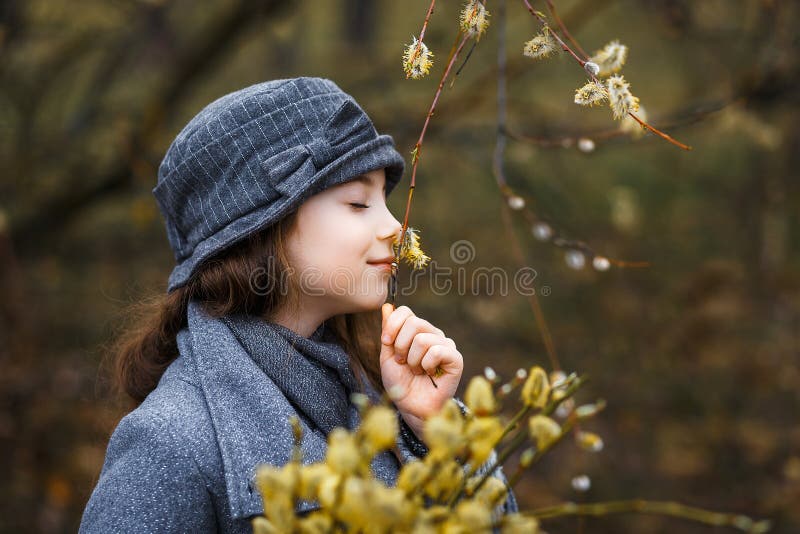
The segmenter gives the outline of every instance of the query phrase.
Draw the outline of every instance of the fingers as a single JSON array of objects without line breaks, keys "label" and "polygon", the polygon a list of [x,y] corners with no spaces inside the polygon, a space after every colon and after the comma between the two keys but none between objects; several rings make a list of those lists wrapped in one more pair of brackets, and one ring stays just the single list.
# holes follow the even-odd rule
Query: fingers
[{"label": "fingers", "polygon": [[441,343],[442,337],[437,334],[429,333],[419,333],[414,338],[405,358],[399,353],[395,356],[399,363],[403,362],[399,360],[405,359],[412,368],[419,366],[420,362],[428,349],[432,346]]},{"label": "fingers", "polygon": [[416,335],[423,333],[432,333],[437,335],[444,340],[444,332],[426,320],[413,315],[406,318],[395,337],[394,342],[395,350],[403,355],[407,354]]},{"label": "fingers", "polygon": [[452,339],[444,337],[431,333],[421,333],[416,335],[408,352],[408,356],[404,359],[401,355],[395,354],[395,358],[398,363],[402,363],[405,361],[413,373],[418,375],[428,371],[425,365],[431,365],[431,360],[433,362],[431,370],[435,370],[437,365],[443,362],[448,363],[456,360],[461,357]]},{"label": "fingers", "polygon": [[[444,332],[427,321],[417,316],[406,306],[401,306],[396,309],[391,310],[391,304],[385,303],[382,307],[383,320],[382,337],[381,341],[387,352],[386,356],[391,356],[388,352],[389,346],[397,363],[407,363],[411,371],[416,375],[424,374],[426,369],[420,364],[429,352],[433,355],[439,354],[437,362],[441,362],[441,354],[452,353],[459,354],[454,341],[444,335]],[[436,345],[441,348],[431,351]]]},{"label": "fingers", "polygon": [[432,376],[436,376],[437,368],[450,373],[460,376],[463,366],[463,358],[460,352],[455,349],[445,345],[438,344],[430,347],[424,355],[420,363],[420,366],[423,372]]},{"label": "fingers", "polygon": [[424,372],[430,375],[434,375],[437,368],[443,363],[445,352],[449,349],[442,345],[432,345],[425,353],[420,363]]}]

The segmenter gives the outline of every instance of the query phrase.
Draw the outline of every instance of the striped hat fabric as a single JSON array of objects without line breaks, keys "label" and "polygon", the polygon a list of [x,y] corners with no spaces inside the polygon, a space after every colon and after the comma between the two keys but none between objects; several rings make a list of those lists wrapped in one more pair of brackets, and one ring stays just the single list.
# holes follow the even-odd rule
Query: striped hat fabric
[{"label": "striped hat fabric", "polygon": [[166,224],[167,235],[177,263],[169,278],[166,291],[170,292],[186,283],[202,262],[247,236],[271,225],[298,207],[307,198],[331,186],[348,181],[364,173],[381,168],[386,168],[386,195],[390,193],[403,176],[404,162],[390,135],[379,135],[370,119],[354,98],[343,91],[333,81],[323,78],[302,77],[263,82],[220,97],[201,110],[180,132],[167,150],[158,170],[158,182],[152,191]]}]

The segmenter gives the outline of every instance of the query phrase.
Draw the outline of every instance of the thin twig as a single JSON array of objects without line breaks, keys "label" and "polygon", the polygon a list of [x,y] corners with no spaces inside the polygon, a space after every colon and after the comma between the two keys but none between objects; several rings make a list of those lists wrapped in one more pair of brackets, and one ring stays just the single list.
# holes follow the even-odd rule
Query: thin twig
[{"label": "thin twig", "polygon": [[635,499],[631,500],[614,501],[582,504],[567,503],[536,509],[525,513],[524,515],[541,519],[569,516],[602,516],[620,513],[644,513],[677,517],[713,526],[726,526],[731,527],[754,534],[767,532],[771,526],[768,520],[755,521],[748,516],[716,512],[668,501],[651,501]]},{"label": "thin twig", "polygon": [[[579,64],[583,69],[587,61],[582,59],[560,38],[556,32],[552,31],[541,13],[533,9],[528,0],[523,0],[528,10],[540,23],[543,27],[544,31],[548,31],[558,42],[562,49],[570,54]],[[641,125],[670,143],[680,148],[689,151],[693,149],[689,146],[684,144],[676,140],[667,134],[655,128],[639,118],[631,112],[627,113]],[[603,85],[597,76],[589,72],[584,69],[593,81],[601,85]]]},{"label": "thin twig", "polygon": [[431,0],[431,2],[428,10],[421,30],[419,35],[419,39],[420,43],[423,40],[429,21],[434,9],[435,0]]},{"label": "thin twig", "polygon": [[[428,25],[431,16],[434,10],[435,0],[431,0],[424,22],[419,35],[418,42],[415,48],[411,57],[412,61],[421,53],[423,42],[424,35]],[[407,79],[411,74],[406,74]]]},{"label": "thin twig", "polygon": [[632,112],[628,112],[628,115],[636,121],[643,127],[655,134],[659,136],[669,142],[685,150],[689,151],[693,148],[676,140],[667,134],[657,129],[650,125],[646,122],[641,119]]},{"label": "thin twig", "polygon": [[[472,45],[465,57],[464,61],[462,63],[456,71],[455,76],[459,75],[470,58],[477,45],[477,41],[475,41]],[[451,87],[452,85],[453,81],[452,83],[451,81]]]},{"label": "thin twig", "polygon": [[[574,147],[579,139],[586,138],[596,141],[613,139],[619,137],[626,137],[630,135],[618,128],[572,133],[566,133],[548,136],[523,134],[506,125],[505,132],[511,139],[545,148],[553,147],[566,148]],[[692,109],[685,109],[673,112],[659,120],[661,128],[674,129],[694,124],[741,101],[740,97],[734,97],[728,99],[697,105]]]},{"label": "thin twig", "polygon": [[[446,80],[458,55],[463,48],[469,36],[460,31],[457,36],[457,44],[451,52],[446,68],[441,78],[421,131],[420,135],[412,153],[412,173],[406,207],[401,234],[400,241],[402,242],[405,237],[408,226],[408,222],[413,194],[416,183],[416,174],[419,158],[421,154],[420,150],[423,142],[425,133],[427,129]],[[399,258],[395,260],[399,262]]]},{"label": "thin twig", "polygon": [[588,55],[579,44],[572,36],[559,16],[552,1],[553,0],[545,0],[548,6],[549,11],[558,25],[561,31],[564,35],[573,45],[581,54],[584,58],[588,59]]},{"label": "thin twig", "polygon": [[[506,80],[507,60],[505,50],[505,38],[504,19],[500,18],[498,44],[497,93],[498,104],[497,127],[497,138],[493,161],[493,171],[501,191],[505,198],[511,198],[514,193],[508,185],[505,175],[503,163],[503,157],[508,130],[506,122]],[[543,340],[553,369],[558,370],[560,367],[553,342],[538,297],[535,292],[528,299],[536,319],[537,325],[542,334]],[[565,239],[560,236],[555,236],[552,242],[557,247],[568,250],[581,250],[591,258],[596,256],[595,252],[583,242]],[[503,213],[503,219],[513,247],[517,262],[525,266],[525,260],[521,245],[514,235],[513,228],[509,220],[506,208]],[[634,262],[605,258],[612,265],[619,267],[642,267],[650,264],[646,262]],[[527,208],[523,213],[528,223],[533,224],[541,221]]]}]

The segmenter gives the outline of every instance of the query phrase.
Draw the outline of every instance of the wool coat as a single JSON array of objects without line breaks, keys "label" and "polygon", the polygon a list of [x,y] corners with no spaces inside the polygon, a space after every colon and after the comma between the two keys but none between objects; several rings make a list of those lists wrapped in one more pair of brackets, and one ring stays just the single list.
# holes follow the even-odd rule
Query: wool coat
[{"label": "wool coat", "polygon": [[[284,327],[247,317],[212,318],[194,301],[189,302],[188,326],[178,333],[179,356],[169,365],[156,387],[138,407],[122,418],[110,439],[100,477],[85,508],[80,527],[80,534],[196,532],[251,533],[251,517],[263,514],[263,502],[254,480],[256,465],[264,463],[280,466],[289,461],[294,439],[288,417],[295,415],[301,420],[303,460],[304,464],[324,460],[327,434],[332,424],[353,429],[358,423],[358,411],[350,401],[345,406],[333,399],[342,392],[325,388],[352,384],[343,349],[325,337],[324,324],[308,339]],[[398,437],[397,454],[387,451],[376,456],[371,466],[376,477],[393,486],[402,463],[415,459],[420,443],[410,443],[407,433]],[[494,515],[518,511],[512,491]],[[313,510],[317,503],[302,501],[297,504],[297,512]],[[308,400],[311,390],[332,401]],[[281,366],[273,365],[288,352],[292,359]],[[369,387],[364,392],[375,400],[378,394]],[[502,467],[493,474],[506,482]]]}]

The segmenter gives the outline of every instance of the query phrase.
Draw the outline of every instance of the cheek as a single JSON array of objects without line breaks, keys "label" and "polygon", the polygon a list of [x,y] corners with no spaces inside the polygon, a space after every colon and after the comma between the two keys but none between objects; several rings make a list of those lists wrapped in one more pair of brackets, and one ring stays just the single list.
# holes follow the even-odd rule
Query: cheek
[{"label": "cheek", "polygon": [[363,220],[346,214],[326,223],[319,234],[318,245],[321,250],[325,250],[330,257],[336,257],[339,264],[349,264],[361,261],[368,250],[370,244],[368,228]]},{"label": "cheek", "polygon": [[319,234],[319,239],[312,242],[307,242],[308,248],[303,251],[303,261],[305,268],[302,273],[304,285],[317,291],[323,291],[328,294],[342,296],[358,294],[363,292],[365,269],[363,256],[365,252],[355,240],[342,238],[341,234]]},{"label": "cheek", "polygon": [[347,206],[343,207],[339,199],[332,199],[320,197],[314,197],[301,207],[297,231],[293,236],[294,268],[315,270],[331,274],[344,268],[352,271],[361,269],[371,246],[370,229],[363,214],[351,212]]},{"label": "cheek", "polygon": [[358,228],[351,225],[335,224],[328,224],[316,227],[314,232],[305,233],[298,243],[297,250],[298,264],[308,268],[315,268],[328,273],[345,269],[354,269],[363,263],[365,255],[368,251],[369,241],[358,232]]}]

